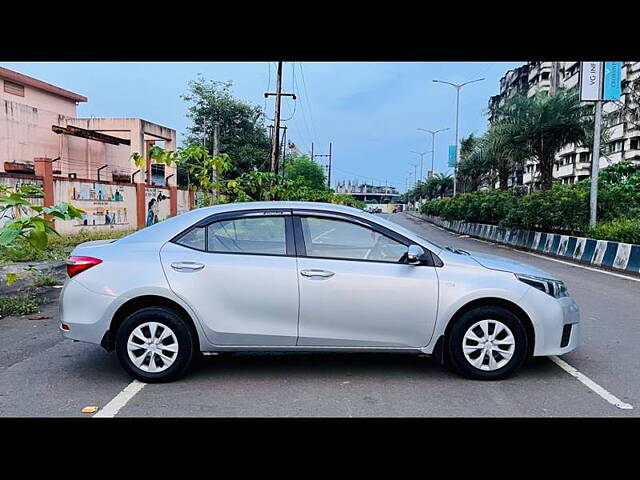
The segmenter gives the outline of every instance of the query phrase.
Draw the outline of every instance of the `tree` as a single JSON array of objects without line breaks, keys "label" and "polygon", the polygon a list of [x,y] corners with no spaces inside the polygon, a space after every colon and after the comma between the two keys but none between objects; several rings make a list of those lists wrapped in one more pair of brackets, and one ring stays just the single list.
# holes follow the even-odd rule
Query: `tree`
[{"label": "tree", "polygon": [[[207,81],[199,75],[196,80],[190,81],[188,85],[188,93],[180,97],[190,104],[187,115],[192,124],[187,128],[189,133],[185,141],[186,145],[204,145],[213,155],[213,141],[214,123],[218,122],[220,131],[219,140],[219,151],[234,159],[233,165],[225,174],[226,178],[233,178],[252,170],[263,170],[269,166],[271,143],[264,124],[264,115],[261,108],[241,101],[233,97],[230,90],[232,82]],[[184,185],[186,163],[181,170],[179,181]]]},{"label": "tree", "polygon": [[592,107],[581,104],[577,93],[561,89],[554,96],[542,92],[530,97],[522,93],[516,94],[506,100],[503,106],[496,108],[497,120],[508,140],[510,150],[523,154],[527,153],[540,164],[541,188],[547,190],[551,188],[553,180],[553,170],[556,153],[566,145],[573,144],[588,147],[593,128],[593,114]]},{"label": "tree", "polygon": [[450,196],[453,192],[453,179],[452,175],[443,173],[437,173],[430,178],[435,180],[433,180],[435,186],[436,194],[441,197]]},{"label": "tree", "polygon": [[[224,184],[223,174],[232,168],[232,163],[227,153],[222,153],[215,156],[210,155],[206,147],[199,145],[193,145],[185,148],[180,146],[174,151],[169,151],[154,145],[149,151],[149,157],[151,161],[170,166],[175,163],[177,168],[182,170],[190,177],[189,188],[202,193],[198,206],[206,206],[214,204],[218,201],[216,193]],[[135,151],[131,157],[137,166],[143,169],[146,164],[146,159]]]},{"label": "tree", "polygon": [[297,155],[292,153],[287,155],[285,159],[284,176],[286,179],[295,180],[300,179],[302,184],[311,188],[321,190],[327,188],[325,175],[323,167],[306,155]]}]

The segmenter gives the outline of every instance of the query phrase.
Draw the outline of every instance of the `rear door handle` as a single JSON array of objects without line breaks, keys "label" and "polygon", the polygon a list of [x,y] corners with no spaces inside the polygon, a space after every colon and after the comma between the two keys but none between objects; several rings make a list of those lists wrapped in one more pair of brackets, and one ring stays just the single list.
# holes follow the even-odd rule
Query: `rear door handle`
[{"label": "rear door handle", "polygon": [[200,270],[204,268],[204,264],[193,262],[175,262],[170,264],[172,268],[177,271],[195,271]]},{"label": "rear door handle", "polygon": [[301,270],[300,273],[302,276],[309,277],[316,277],[329,278],[335,275],[335,273],[330,271],[325,270],[313,269],[310,269],[306,270]]}]

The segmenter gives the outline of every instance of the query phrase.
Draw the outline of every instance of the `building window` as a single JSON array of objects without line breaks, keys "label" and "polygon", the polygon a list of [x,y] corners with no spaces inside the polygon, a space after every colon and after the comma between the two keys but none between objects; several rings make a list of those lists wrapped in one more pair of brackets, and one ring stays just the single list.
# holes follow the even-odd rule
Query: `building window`
[{"label": "building window", "polygon": [[151,164],[151,175],[152,185],[165,186],[165,164]]},{"label": "building window", "polygon": [[635,150],[639,149],[640,145],[640,137],[630,138],[630,148],[631,150]]},{"label": "building window", "polygon": [[541,75],[541,80],[548,80],[550,76],[550,73],[548,72],[543,72]]},{"label": "building window", "polygon": [[22,85],[5,80],[4,83],[4,92],[14,95],[24,97],[24,86]]}]

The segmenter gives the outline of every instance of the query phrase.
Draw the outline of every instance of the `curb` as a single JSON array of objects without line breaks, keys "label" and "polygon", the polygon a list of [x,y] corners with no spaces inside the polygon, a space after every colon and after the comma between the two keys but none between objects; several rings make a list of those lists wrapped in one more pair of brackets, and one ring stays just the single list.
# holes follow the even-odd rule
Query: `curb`
[{"label": "curb", "polygon": [[524,250],[577,263],[640,277],[640,245],[629,244],[618,242],[581,237],[524,230],[503,228],[493,225],[445,220],[439,217],[406,212],[411,215],[451,231],[459,233]]}]

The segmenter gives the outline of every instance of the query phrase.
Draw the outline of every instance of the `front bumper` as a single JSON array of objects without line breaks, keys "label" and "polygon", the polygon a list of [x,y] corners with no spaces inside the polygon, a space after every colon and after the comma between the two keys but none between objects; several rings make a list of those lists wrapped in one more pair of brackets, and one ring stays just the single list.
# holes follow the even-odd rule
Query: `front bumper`
[{"label": "front bumper", "polygon": [[[575,300],[570,297],[555,298],[532,288],[523,299],[527,305],[527,310],[533,323],[535,334],[535,341],[534,356],[562,355],[575,349],[578,345],[580,337],[580,317],[579,308]],[[566,324],[571,326],[565,330]],[[563,342],[563,332],[565,336]]]}]

